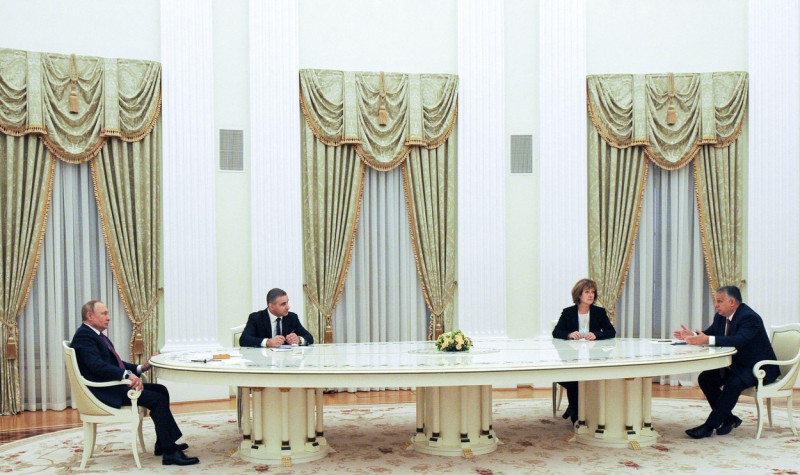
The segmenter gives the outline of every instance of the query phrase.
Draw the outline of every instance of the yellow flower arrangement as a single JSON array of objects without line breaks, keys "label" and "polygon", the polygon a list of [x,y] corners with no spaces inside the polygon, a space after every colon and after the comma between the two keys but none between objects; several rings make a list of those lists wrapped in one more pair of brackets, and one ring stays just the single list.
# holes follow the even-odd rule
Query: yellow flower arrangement
[{"label": "yellow flower arrangement", "polygon": [[439,336],[436,341],[436,348],[440,351],[454,352],[457,351],[467,351],[472,347],[473,343],[470,338],[463,334],[462,330],[457,330],[453,331],[447,332]]}]

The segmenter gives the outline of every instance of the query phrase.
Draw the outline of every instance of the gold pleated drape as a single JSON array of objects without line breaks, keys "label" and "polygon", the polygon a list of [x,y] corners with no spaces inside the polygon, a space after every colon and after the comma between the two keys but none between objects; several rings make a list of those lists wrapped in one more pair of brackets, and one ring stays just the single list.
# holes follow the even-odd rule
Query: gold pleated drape
[{"label": "gold pleated drape", "polygon": [[589,239],[590,277],[597,281],[602,302],[612,315],[622,290],[634,246],[647,172],[646,158],[661,168],[674,171],[694,161],[696,191],[704,253],[711,288],[742,284],[743,189],[742,172],[744,150],[739,139],[745,121],[748,93],[748,76],[743,71],[696,74],[600,75],[587,77],[587,100],[589,120],[588,166],[589,170]]},{"label": "gold pleated drape", "polygon": [[[315,309],[318,318],[309,318],[309,331],[325,337],[321,341],[333,343],[332,317],[344,285],[358,223],[365,165],[384,172],[403,165],[407,207],[416,262],[427,304],[439,329],[452,324],[453,315],[447,312],[455,293],[456,192],[456,144],[454,130],[457,113],[457,76],[439,75],[300,70],[300,106],[305,119],[301,126],[301,150],[303,190],[304,287],[309,307]],[[429,336],[434,337],[433,326]]]},{"label": "gold pleated drape", "polygon": [[158,341],[156,304],[161,293],[158,287],[161,226],[160,213],[160,94],[161,64],[148,61],[102,58],[0,49],[0,161],[3,167],[2,222],[3,289],[1,294],[0,365],[0,412],[6,414],[21,411],[19,371],[17,360],[16,319],[21,314],[31,287],[38,262],[52,188],[55,158],[74,164],[91,162],[96,197],[112,269],[129,317],[134,324],[130,351],[138,362],[156,350]]}]

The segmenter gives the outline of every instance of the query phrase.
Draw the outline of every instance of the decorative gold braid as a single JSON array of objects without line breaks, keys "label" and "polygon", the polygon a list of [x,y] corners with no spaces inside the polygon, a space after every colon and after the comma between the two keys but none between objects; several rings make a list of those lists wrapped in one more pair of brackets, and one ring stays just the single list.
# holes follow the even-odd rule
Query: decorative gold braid
[{"label": "decorative gold braid", "polygon": [[355,147],[355,151],[365,164],[378,171],[382,171],[383,172],[392,170],[403,163],[410,153],[412,147],[404,146],[396,158],[389,162],[381,162],[376,160],[367,154],[360,144],[356,144]]},{"label": "decorative gold braid", "polygon": [[644,164],[644,170],[639,184],[638,201],[634,220],[632,233],[633,239],[629,242],[626,250],[627,254],[624,265],[621,279],[616,291],[614,299],[614,304],[607,310],[611,313],[613,318],[615,308],[621,294],[628,274],[630,263],[632,259],[634,247],[636,242],[640,220],[644,199],[644,195],[646,188],[646,184],[649,168],[648,163],[645,159]]},{"label": "decorative gold braid", "polygon": [[[342,139],[338,139],[325,135],[313,119],[309,111],[302,92],[299,94],[301,110],[306,120],[306,122],[311,129],[314,136],[324,144],[328,146],[338,147],[343,143]],[[352,137],[347,137],[348,144],[360,143],[360,139]],[[353,141],[358,139],[358,142]],[[302,82],[301,84],[301,90],[302,88]]]},{"label": "decorative gold braid", "polygon": [[694,145],[686,155],[677,162],[670,162],[664,159],[649,147],[644,147],[644,153],[653,163],[663,169],[670,171],[675,171],[685,166],[695,158],[700,149],[701,145]]},{"label": "decorative gold braid", "polygon": [[[119,130],[119,135],[115,135],[125,142],[138,142],[151,133],[159,118],[162,106],[162,95],[160,90],[159,92],[157,105],[153,114],[144,127],[140,131],[136,131],[129,134]],[[106,129],[112,131],[116,132],[116,129]]]},{"label": "decorative gold braid", "polygon": [[23,288],[25,289],[24,295],[19,304],[15,315],[18,316],[23,312],[25,305],[32,289],[33,280],[37,272],[41,254],[41,249],[45,234],[47,219],[52,199],[56,160],[49,156],[50,161],[46,187],[46,194],[41,224],[37,232],[36,244],[34,246],[34,256],[33,266],[29,271],[28,275],[24,280]]},{"label": "decorative gold braid", "polygon": [[78,154],[72,154],[64,150],[54,142],[46,135],[42,135],[42,140],[47,148],[54,156],[67,163],[74,164],[78,164],[90,161],[96,157],[107,142],[107,137],[101,137],[96,143],[85,150],[85,151]]},{"label": "decorative gold braid", "polygon": [[695,196],[697,204],[699,218],[701,239],[703,250],[703,254],[708,276],[710,288],[712,292],[719,287],[715,269],[715,266],[712,266],[711,257],[711,250],[708,238],[708,232],[705,223],[705,215],[701,204],[700,189],[700,182],[698,174],[698,163],[694,162],[694,176]]},{"label": "decorative gold braid", "polygon": [[0,124],[0,132],[6,135],[11,136],[21,136],[29,134],[41,134],[46,135],[47,133],[45,127],[40,125],[36,125],[32,126],[28,125],[20,127],[7,126],[1,123]]}]

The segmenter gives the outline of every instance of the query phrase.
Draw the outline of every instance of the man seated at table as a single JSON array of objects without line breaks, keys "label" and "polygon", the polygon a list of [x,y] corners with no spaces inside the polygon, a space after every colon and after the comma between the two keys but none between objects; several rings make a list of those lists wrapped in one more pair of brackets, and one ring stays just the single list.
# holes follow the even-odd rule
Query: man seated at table
[{"label": "man seated at table", "polygon": [[[714,305],[717,312],[714,316],[712,324],[704,331],[698,330],[694,332],[682,325],[680,330],[674,331],[674,337],[693,345],[704,345],[724,347],[735,347],[737,352],[732,358],[731,367],[703,371],[698,378],[698,383],[710,405],[712,410],[704,424],[685,431],[691,437],[697,439],[711,436],[715,428],[718,435],[726,435],[741,424],[741,419],[731,413],[737,402],[740,394],[745,389],[756,385],[758,381],[753,373],[753,366],[761,360],[777,360],[761,317],[743,302],[739,288],[734,286],[726,286],[718,289],[714,299]],[[766,365],[762,367],[766,373],[764,384],[772,383],[779,375],[779,368],[774,365]]]},{"label": "man seated at table", "polygon": [[251,313],[239,340],[240,347],[278,347],[282,345],[313,345],[313,337],[301,324],[297,314],[289,311],[288,295],[282,289],[274,288],[267,293],[268,307],[263,310]]},{"label": "man seated at table", "polygon": [[123,361],[104,332],[108,327],[110,319],[108,308],[101,301],[89,300],[81,309],[83,324],[79,326],[74,335],[70,345],[74,349],[80,373],[87,380],[95,382],[103,382],[127,379],[131,382],[130,386],[119,385],[107,387],[89,387],[90,391],[103,403],[112,407],[131,406],[131,401],[127,394],[129,388],[142,391],[137,404],[149,409],[156,433],[154,453],[157,457],[163,454],[162,465],[193,465],[199,462],[198,457],[188,457],[182,452],[188,448],[187,443],[175,444],[182,434],[175,421],[170,409],[169,394],[165,386],[153,383],[144,383],[139,376],[151,368],[148,360],[142,366]]}]

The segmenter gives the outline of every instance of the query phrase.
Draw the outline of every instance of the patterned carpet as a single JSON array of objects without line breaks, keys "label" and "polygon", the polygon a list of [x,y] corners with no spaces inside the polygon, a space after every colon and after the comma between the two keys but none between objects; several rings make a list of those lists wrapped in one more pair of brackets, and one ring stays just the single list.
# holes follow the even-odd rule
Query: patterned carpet
[{"label": "patterned carpet", "polygon": [[[760,440],[754,440],[756,422],[754,405],[740,404],[735,411],[745,422],[731,434],[693,441],[683,431],[705,419],[708,410],[705,402],[675,399],[653,399],[654,425],[661,435],[656,445],[639,449],[603,449],[564,441],[570,434],[569,423],[552,417],[549,399],[495,400],[493,416],[494,430],[503,443],[496,452],[471,459],[430,456],[402,449],[414,431],[415,409],[414,404],[358,406],[330,406],[325,408],[325,436],[336,452],[319,461],[295,465],[291,468],[252,464],[230,456],[239,440],[234,414],[229,411],[179,415],[178,421],[190,446],[186,454],[200,457],[201,464],[184,468],[160,466],[160,458],[152,455],[154,436],[150,420],[146,419],[144,433],[149,453],[141,455],[143,471],[137,472],[127,443],[118,426],[101,426],[95,456],[84,471],[79,470],[82,451],[82,429],[72,429],[0,445],[0,472],[29,473],[176,473],[229,474],[250,473],[305,474],[333,473],[346,474],[527,474],[572,473],[595,474],[622,473],[698,473],[798,474],[800,470],[800,437],[791,435],[784,407],[773,410],[775,428],[766,427]],[[800,427],[800,416],[796,416],[796,424]]]}]

